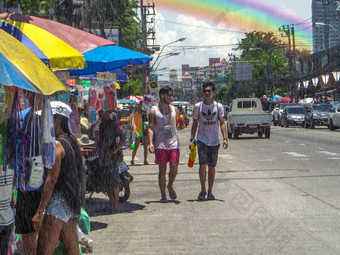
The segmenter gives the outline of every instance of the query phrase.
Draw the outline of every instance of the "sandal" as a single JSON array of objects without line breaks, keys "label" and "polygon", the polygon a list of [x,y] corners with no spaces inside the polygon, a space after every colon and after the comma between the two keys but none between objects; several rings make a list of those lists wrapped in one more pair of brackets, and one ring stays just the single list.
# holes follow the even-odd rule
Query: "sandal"
[{"label": "sandal", "polygon": [[205,191],[201,191],[198,196],[198,200],[200,201],[204,201],[205,200],[206,192]]},{"label": "sandal", "polygon": [[215,198],[213,194],[211,192],[209,195],[208,193],[207,200],[215,200]]},{"label": "sandal", "polygon": [[160,201],[160,203],[168,203],[168,200],[165,198],[161,198]]},{"label": "sandal", "polygon": [[149,165],[148,161],[145,160],[144,163],[144,165]]},{"label": "sandal", "polygon": [[131,161],[131,165],[133,166],[134,165],[134,161],[132,159]]},{"label": "sandal", "polygon": [[170,192],[169,190],[169,197],[173,200],[175,200],[177,197],[177,195],[175,191],[174,190]]}]

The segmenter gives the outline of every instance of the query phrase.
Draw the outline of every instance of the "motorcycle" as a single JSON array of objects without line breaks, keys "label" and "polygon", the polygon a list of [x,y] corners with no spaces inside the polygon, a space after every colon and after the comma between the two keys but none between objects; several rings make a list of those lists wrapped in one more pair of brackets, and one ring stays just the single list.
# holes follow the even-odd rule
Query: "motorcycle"
[{"label": "motorcycle", "polygon": [[[86,192],[90,193],[89,200],[95,192],[98,193],[102,192],[107,195],[106,191],[106,187],[103,186],[104,180],[103,172],[99,167],[99,159],[97,156],[87,157],[85,163],[87,168],[86,173]],[[120,152],[121,156],[119,156],[120,159],[118,164],[119,172],[119,202],[124,202],[128,200],[130,195],[130,184],[133,180],[133,176],[128,172],[129,168],[126,163],[122,159],[122,153]]]}]

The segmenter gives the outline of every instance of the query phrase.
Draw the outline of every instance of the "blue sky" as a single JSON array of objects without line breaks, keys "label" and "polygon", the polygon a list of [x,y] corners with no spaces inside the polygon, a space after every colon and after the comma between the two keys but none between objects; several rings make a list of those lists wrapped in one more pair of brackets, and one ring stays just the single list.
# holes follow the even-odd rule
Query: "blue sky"
[{"label": "blue sky", "polygon": [[[216,30],[211,21],[202,20],[201,18],[167,11],[158,8],[156,3],[155,31],[156,29],[156,43],[162,46],[183,36],[188,37],[185,41],[172,44],[164,48],[164,52],[174,52],[179,51],[181,55],[165,58],[161,62],[158,69],[166,67],[168,68],[161,73],[169,73],[169,70],[173,67],[180,71],[182,64],[188,64],[191,66],[207,66],[209,57],[228,58],[228,53],[237,54],[232,49],[244,35],[242,33],[224,32],[226,31]],[[253,0],[266,4],[283,11],[298,15],[302,21],[306,20],[306,26],[311,26],[311,0]],[[197,46],[193,49],[184,50],[180,46]],[[164,80],[169,79],[165,75]],[[154,59],[158,56],[156,52]],[[217,45],[226,45],[224,46],[215,46]],[[196,47],[201,46],[202,48]]]}]

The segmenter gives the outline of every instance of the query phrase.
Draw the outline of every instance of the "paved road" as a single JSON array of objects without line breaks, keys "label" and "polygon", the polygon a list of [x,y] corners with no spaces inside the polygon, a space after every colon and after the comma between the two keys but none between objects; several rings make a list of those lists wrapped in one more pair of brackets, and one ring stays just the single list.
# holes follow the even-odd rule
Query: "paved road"
[{"label": "paved road", "polygon": [[[196,164],[192,169],[186,166],[189,150],[187,146],[190,129],[180,132],[181,143],[181,163],[175,184],[178,200],[165,204],[158,203],[160,197],[157,179],[158,167],[153,164],[149,166],[140,165],[143,161],[142,150],[137,151],[136,165],[130,168],[135,179],[131,186],[131,196],[128,202],[121,205],[122,213],[114,215],[104,215],[101,211],[108,203],[108,198],[98,193],[87,203],[86,208],[90,214],[92,231],[89,236],[94,240],[94,254],[270,254],[340,254],[340,248],[340,169],[340,132],[331,132],[323,128],[308,130],[300,128],[290,128],[272,127],[272,139],[258,139],[256,135],[245,135],[236,140],[230,140],[230,149],[220,151],[214,191],[217,200],[201,202],[196,200],[200,189]],[[125,161],[130,162],[131,151],[125,151]],[[153,160],[153,154],[148,160]]]}]

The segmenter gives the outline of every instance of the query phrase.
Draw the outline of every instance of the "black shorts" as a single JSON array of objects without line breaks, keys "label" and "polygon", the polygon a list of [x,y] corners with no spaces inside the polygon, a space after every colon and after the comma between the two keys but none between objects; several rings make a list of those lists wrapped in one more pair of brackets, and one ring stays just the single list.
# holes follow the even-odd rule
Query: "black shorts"
[{"label": "black shorts", "polygon": [[199,165],[207,165],[213,167],[215,167],[217,163],[218,151],[220,146],[219,144],[215,146],[209,146],[205,144],[202,142],[198,141],[197,145],[199,160]]},{"label": "black shorts", "polygon": [[15,232],[18,234],[27,234],[35,232],[33,228],[32,221],[32,219],[36,213],[41,199],[41,194],[43,193],[39,190],[35,191],[25,191],[25,192],[18,190],[17,189],[18,193],[16,204],[15,227],[16,225]]},{"label": "black shorts", "polygon": [[104,179],[104,186],[108,187],[109,186],[118,186],[119,184],[119,172],[118,165],[116,162],[116,164],[109,166],[104,167],[104,171],[103,175]]}]

